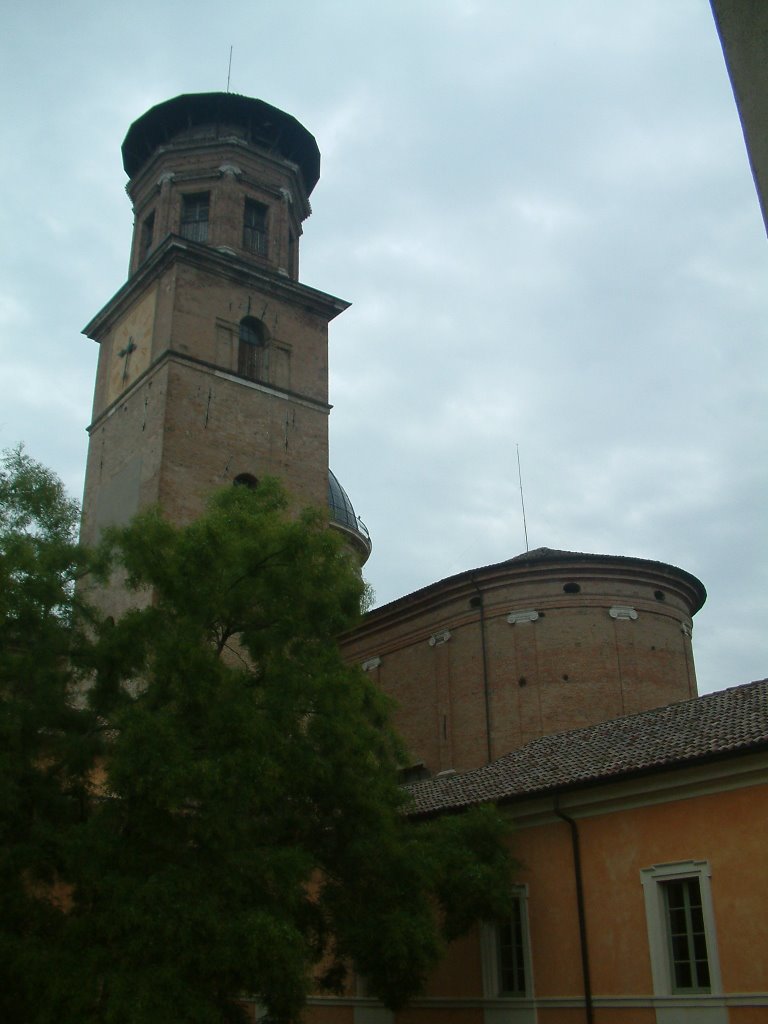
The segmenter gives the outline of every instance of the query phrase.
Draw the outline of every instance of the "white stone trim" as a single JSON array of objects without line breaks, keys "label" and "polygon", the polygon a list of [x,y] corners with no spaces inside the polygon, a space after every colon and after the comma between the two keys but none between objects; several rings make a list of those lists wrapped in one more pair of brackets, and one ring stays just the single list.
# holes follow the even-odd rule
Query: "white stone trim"
[{"label": "white stone trim", "polygon": [[[220,369],[208,370],[212,375],[269,395],[273,397],[299,405],[315,411],[326,411],[326,407],[323,403],[303,398],[292,392],[278,390],[260,382],[254,381]],[[171,359],[176,355],[177,361],[192,362],[194,360],[179,360],[177,352],[168,353]]]},{"label": "white stone trim", "polygon": [[439,631],[430,636],[428,643],[430,647],[434,647],[439,646],[449,641],[452,635],[450,629],[446,629]]},{"label": "white stone trim", "polygon": [[[683,1007],[691,1001],[686,997],[656,997],[649,995],[623,996],[607,996],[593,995],[592,1003],[596,1009],[651,1009]],[[510,1012],[508,998],[485,999],[481,998],[424,996],[415,998],[410,1005],[411,1008],[442,1009],[446,1010],[491,1008]],[[768,991],[745,993],[732,993],[720,996],[697,996],[697,1008],[701,1006],[756,1007],[768,1007]],[[584,1008],[584,997],[539,997],[537,998],[515,1000],[512,1012],[518,1006],[525,1008],[534,1007],[547,1010]],[[357,1006],[382,1008],[369,998],[324,995],[307,997],[307,1006],[334,1006],[351,1008]]]},{"label": "white stone trim", "polygon": [[483,1010],[483,1024],[536,1024],[537,1018],[536,1004],[532,1000],[527,1002],[516,1002],[514,1006],[508,1003],[504,1005],[486,1005]]},{"label": "white stone trim", "polygon": [[507,617],[507,622],[513,625],[519,623],[532,622],[536,621],[540,617],[538,611],[533,609],[528,610],[514,611],[509,613]]},{"label": "white stone trim", "polygon": [[[598,786],[579,789],[560,796],[559,807],[573,817],[586,818],[624,811],[761,785],[768,785],[768,753],[759,752],[709,764],[671,768],[663,773],[652,773],[633,779],[606,780]],[[560,821],[553,811],[553,798],[551,794],[544,795],[521,799],[508,806],[516,828],[536,827]]]},{"label": "white stone trim", "polygon": [[637,620],[638,616],[637,610],[633,606],[614,605],[609,608],[609,616],[614,619],[620,619]]},{"label": "white stone trim", "polygon": [[382,1006],[370,1005],[358,1005],[354,1005],[353,1014],[353,1024],[393,1024],[394,1020],[394,1014],[389,1010]]}]

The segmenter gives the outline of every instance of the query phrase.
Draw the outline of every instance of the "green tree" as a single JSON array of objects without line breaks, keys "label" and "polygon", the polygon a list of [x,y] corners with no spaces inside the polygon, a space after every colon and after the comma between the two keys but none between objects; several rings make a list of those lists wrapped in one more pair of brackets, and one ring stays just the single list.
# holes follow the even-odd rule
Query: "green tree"
[{"label": "green tree", "polygon": [[79,663],[90,666],[91,731],[105,741],[87,749],[98,760],[99,796],[88,804],[88,814],[67,830],[63,853],[69,898],[67,913],[58,915],[54,949],[48,955],[56,980],[40,985],[39,1011],[24,1020],[150,1024],[172,1020],[200,1024],[243,1019],[237,997],[255,993],[273,1019],[295,1019],[313,983],[339,986],[350,964],[366,975],[371,990],[393,1007],[415,995],[446,942],[477,918],[506,909],[510,863],[503,841],[506,828],[501,816],[488,810],[426,825],[409,823],[396,773],[402,750],[388,722],[389,704],[360,670],[343,663],[334,637],[358,617],[363,585],[340,540],[317,512],[288,517],[285,497],[274,481],[263,481],[256,491],[233,487],[214,496],[206,515],[186,527],[174,527],[153,509],[107,537],[101,572],[118,571],[144,601],[116,623],[91,621],[91,646],[78,649]]},{"label": "green tree", "polygon": [[50,957],[65,924],[60,881],[65,870],[67,838],[87,813],[87,791],[93,752],[93,715],[72,697],[77,693],[82,639],[73,619],[75,579],[82,566],[82,555],[75,543],[78,511],[55,476],[18,449],[4,454],[0,467],[0,1020],[25,1021],[34,1019],[33,1006],[52,969]]}]

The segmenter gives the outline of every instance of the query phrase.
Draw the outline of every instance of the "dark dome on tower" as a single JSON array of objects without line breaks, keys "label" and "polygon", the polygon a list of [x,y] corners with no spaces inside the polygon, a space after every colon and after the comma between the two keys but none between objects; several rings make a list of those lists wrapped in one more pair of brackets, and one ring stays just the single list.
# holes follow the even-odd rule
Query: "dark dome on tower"
[{"label": "dark dome on tower", "polygon": [[302,174],[307,196],[311,193],[319,178],[320,168],[320,153],[314,136],[292,116],[260,100],[230,93],[202,93],[181,95],[153,107],[132,124],[122,145],[123,165],[131,179],[159,147],[166,145],[175,137],[205,125],[224,133],[236,126],[248,143],[278,154],[298,166]]}]

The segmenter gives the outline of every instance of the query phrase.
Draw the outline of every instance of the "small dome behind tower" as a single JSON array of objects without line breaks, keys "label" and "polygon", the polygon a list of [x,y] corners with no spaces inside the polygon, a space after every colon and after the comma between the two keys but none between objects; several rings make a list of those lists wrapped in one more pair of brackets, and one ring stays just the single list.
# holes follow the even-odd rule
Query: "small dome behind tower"
[{"label": "small dome behind tower", "polygon": [[328,483],[328,503],[331,518],[330,522],[331,526],[341,531],[352,544],[363,565],[371,554],[372,545],[369,533],[365,525],[356,514],[348,495],[333,472],[329,468]]}]

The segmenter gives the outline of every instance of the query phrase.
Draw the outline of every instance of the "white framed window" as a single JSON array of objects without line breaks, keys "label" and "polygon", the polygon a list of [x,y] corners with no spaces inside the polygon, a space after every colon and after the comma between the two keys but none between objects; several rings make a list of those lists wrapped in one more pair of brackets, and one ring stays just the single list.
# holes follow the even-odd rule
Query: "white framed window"
[{"label": "white framed window", "polygon": [[690,860],[682,862],[656,865],[640,871],[644,894],[654,992],[658,996],[708,997],[722,993],[711,890],[711,868],[706,860]]},{"label": "white framed window", "polygon": [[484,922],[481,928],[481,944],[484,994],[486,998],[517,999],[530,998],[533,993],[530,942],[528,922],[528,896],[527,885],[514,886],[512,910],[508,918],[497,922]]}]

